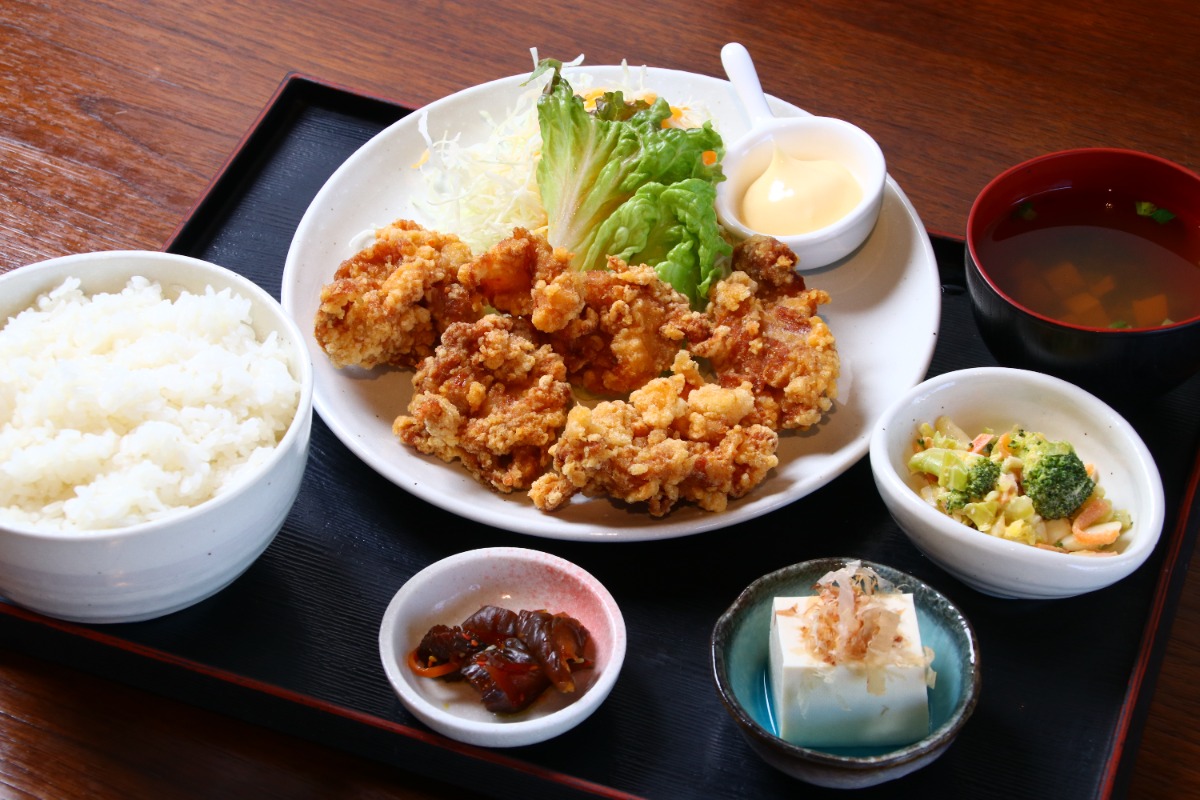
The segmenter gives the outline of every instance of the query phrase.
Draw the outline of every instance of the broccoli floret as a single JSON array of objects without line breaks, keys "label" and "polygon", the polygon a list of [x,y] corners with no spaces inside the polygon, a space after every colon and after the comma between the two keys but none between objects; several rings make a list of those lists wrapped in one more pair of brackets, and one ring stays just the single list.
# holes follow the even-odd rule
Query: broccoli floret
[{"label": "broccoli floret", "polygon": [[1085,466],[1070,444],[1065,442],[1042,441],[1028,447],[1023,455],[1022,481],[1025,494],[1032,500],[1035,511],[1045,519],[1059,519],[1068,517],[1085,503],[1095,489],[1095,481],[1089,476]]},{"label": "broccoli floret", "polygon": [[1043,434],[1018,428],[1014,428],[1010,433],[1010,439],[1008,445],[1009,450],[1018,457],[1022,457],[1038,448],[1050,444]]},{"label": "broccoli floret", "polygon": [[984,497],[995,488],[1001,471],[1000,465],[986,456],[980,456],[970,460],[965,491],[970,498],[976,500]]},{"label": "broccoli floret", "polygon": [[970,501],[970,497],[963,491],[953,490],[949,490],[940,495],[938,502],[945,511],[956,511],[964,508]]},{"label": "broccoli floret", "polygon": [[908,465],[910,470],[936,476],[940,486],[947,490],[942,502],[949,511],[961,508],[969,502],[983,499],[995,486],[1000,474],[1000,465],[985,456],[967,451],[935,447],[918,452],[911,457]]}]

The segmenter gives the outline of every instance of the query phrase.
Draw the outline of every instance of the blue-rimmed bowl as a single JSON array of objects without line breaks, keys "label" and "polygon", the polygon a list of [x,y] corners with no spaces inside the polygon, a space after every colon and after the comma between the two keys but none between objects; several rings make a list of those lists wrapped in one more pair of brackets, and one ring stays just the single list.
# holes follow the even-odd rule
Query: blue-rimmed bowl
[{"label": "blue-rimmed bowl", "polygon": [[794,564],[761,577],[747,587],[717,621],[711,637],[712,670],[720,699],[752,750],[771,766],[806,783],[835,788],[862,788],[897,779],[933,762],[950,746],[974,710],[981,689],[978,645],[972,626],[952,603],[930,586],[894,568],[866,561],[862,561],[901,591],[913,593],[923,646],[932,648],[937,679],[930,693],[930,733],[920,741],[900,747],[812,748],[793,744],[778,737],[768,688],[770,619],[773,597],[814,595],[813,587],[822,576],[853,559],[825,558]]}]

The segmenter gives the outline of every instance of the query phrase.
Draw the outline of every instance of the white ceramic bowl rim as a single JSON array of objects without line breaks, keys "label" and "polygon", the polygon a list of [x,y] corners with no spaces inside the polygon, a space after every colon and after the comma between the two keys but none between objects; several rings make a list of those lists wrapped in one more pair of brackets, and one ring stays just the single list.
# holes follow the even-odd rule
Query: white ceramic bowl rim
[{"label": "white ceramic bowl rim", "polygon": [[[864,217],[876,211],[886,183],[886,162],[880,146],[866,131],[848,121],[836,117],[809,116],[779,117],[758,124],[739,139],[727,147],[724,163],[729,164],[731,159],[736,166],[737,160],[767,140],[778,131],[812,128],[835,131],[847,141],[852,143],[867,165],[864,175],[867,179],[862,187],[862,197],[850,212],[829,225],[806,233],[775,236],[794,249],[830,241],[837,238],[862,221]],[[732,199],[722,191],[718,200],[723,218],[730,227],[734,227],[741,235],[748,236],[755,233],[741,218]]]},{"label": "white ceramic bowl rim", "polygon": [[1107,571],[1131,561],[1143,560],[1159,541],[1164,515],[1163,489],[1153,457],[1139,435],[1123,417],[1100,399],[1065,380],[1035,371],[1004,367],[976,367],[944,373],[919,384],[899,398],[881,414],[870,444],[871,459],[890,465],[884,435],[886,425],[917,399],[933,394],[949,384],[985,378],[1027,382],[1046,391],[1070,393],[1085,414],[1106,420],[1128,444],[1130,460],[1152,477],[1151,507],[1141,510],[1135,525],[1144,526],[1124,550],[1101,558],[1092,558],[1038,548],[986,534],[955,521],[937,511],[924,502],[895,469],[880,470],[877,474],[887,483],[896,501],[922,515],[929,523],[949,535],[962,536],[970,533],[968,541],[972,546],[997,554],[1069,564],[1076,571],[1088,570]]},{"label": "white ceramic bowl rim", "polygon": [[[294,353],[300,374],[295,377],[300,386],[297,409],[284,435],[268,458],[260,464],[255,474],[269,473],[287,456],[295,439],[304,434],[305,408],[312,406],[313,370],[302,333],[271,295],[249,279],[225,267],[188,256],[159,251],[113,250],[65,255],[30,264],[0,275],[0,296],[5,295],[7,283],[26,280],[26,270],[49,269],[79,265],[86,270],[88,264],[100,261],[118,261],[172,263],[208,274],[221,274],[236,290],[257,306],[268,310],[275,324],[288,331],[290,339],[289,347]],[[7,522],[0,524],[5,533],[31,538],[58,541],[93,540],[117,536],[130,539],[155,535],[163,529],[187,523],[193,517],[215,511],[255,487],[250,475],[245,475],[235,485],[205,501],[164,518],[116,528],[56,531]],[[36,291],[39,296],[57,287],[61,280]],[[129,275],[137,275],[137,268],[132,268]]]}]

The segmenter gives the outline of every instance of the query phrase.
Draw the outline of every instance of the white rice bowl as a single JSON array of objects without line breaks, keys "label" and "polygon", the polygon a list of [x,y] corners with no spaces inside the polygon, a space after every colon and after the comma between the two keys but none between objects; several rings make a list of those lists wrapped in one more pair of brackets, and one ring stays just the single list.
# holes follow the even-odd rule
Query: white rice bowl
[{"label": "white rice bowl", "polygon": [[274,331],[260,342],[250,323],[250,300],[228,288],[164,297],[162,285],[135,275],[120,292],[84,295],[77,277],[69,278],[0,328],[0,360],[7,368],[0,394],[0,521],[49,529],[77,530],[114,528],[166,517],[210,499],[267,459],[295,416],[301,385],[289,372],[287,353]]},{"label": "white rice bowl", "polygon": [[50,616],[83,622],[125,622],[156,617],[191,605],[224,588],[253,563],[280,530],[296,498],[307,462],[312,413],[312,368],[300,331],[268,293],[238,274],[194,258],[150,251],[116,251],[65,256],[0,274],[0,361],[7,371],[0,392],[0,598]]}]

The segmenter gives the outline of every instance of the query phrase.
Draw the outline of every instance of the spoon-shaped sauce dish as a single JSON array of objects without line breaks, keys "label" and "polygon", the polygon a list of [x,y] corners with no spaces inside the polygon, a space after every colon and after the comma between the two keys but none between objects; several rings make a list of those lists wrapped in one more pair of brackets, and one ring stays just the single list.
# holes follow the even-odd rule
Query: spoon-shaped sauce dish
[{"label": "spoon-shaped sauce dish", "polygon": [[852,254],[868,237],[878,219],[886,178],[886,164],[882,151],[872,137],[853,124],[836,118],[812,116],[777,117],[773,114],[747,49],[739,43],[728,43],[722,50],[722,63],[750,122],[750,131],[727,148],[723,163],[726,180],[718,184],[716,205],[720,221],[739,240],[758,234],[770,235],[789,246],[798,257],[797,271],[804,272],[828,267]]}]

